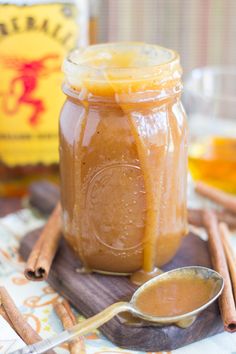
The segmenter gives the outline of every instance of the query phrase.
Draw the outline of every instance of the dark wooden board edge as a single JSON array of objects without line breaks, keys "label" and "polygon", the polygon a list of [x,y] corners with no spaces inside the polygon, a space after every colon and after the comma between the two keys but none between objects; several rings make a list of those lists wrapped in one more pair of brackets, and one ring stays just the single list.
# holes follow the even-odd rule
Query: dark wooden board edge
[{"label": "dark wooden board edge", "polygon": [[[110,304],[130,297],[135,289],[135,286],[131,283],[127,277],[107,276],[93,273],[84,275],[76,272],[76,268],[81,266],[79,262],[63,239],[53,263],[48,280],[49,284],[58,292],[72,303],[78,311],[86,317],[89,317],[97,313]],[[182,329],[175,326],[158,327],[147,324],[140,327],[133,327],[126,324],[122,323],[118,317],[111,320],[100,328],[101,332],[110,340],[119,347],[132,350],[151,351],[166,351],[173,350],[223,331],[223,327],[217,303],[216,303],[200,314],[196,321],[188,329]],[[199,265],[210,266],[206,242],[194,235],[190,235],[185,239],[181,248],[177,255],[171,263],[165,266],[165,270],[175,268],[182,265]],[[39,230],[35,230],[27,235],[21,242],[20,253],[25,260],[31,249],[39,234]],[[91,308],[91,303],[96,297],[96,300]]]}]

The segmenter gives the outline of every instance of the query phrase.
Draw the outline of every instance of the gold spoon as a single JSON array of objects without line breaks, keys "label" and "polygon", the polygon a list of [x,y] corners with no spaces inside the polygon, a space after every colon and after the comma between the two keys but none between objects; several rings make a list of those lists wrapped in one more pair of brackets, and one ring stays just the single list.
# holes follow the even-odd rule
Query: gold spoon
[{"label": "gold spoon", "polygon": [[[119,313],[128,311],[137,317],[141,318],[150,322],[154,322],[161,325],[174,324],[182,328],[187,328],[194,322],[198,314],[211,304],[218,298],[222,291],[224,286],[224,281],[220,274],[211,269],[199,266],[193,266],[189,267],[185,267],[172,270],[157,276],[151,279],[138,288],[133,295],[130,302],[119,302],[112,305],[92,317],[57,335],[32,345],[26,346],[18,350],[11,353],[12,354],[39,354],[51,349],[67,341],[71,340],[78,335],[84,335],[107,322]],[[181,276],[186,277],[191,277],[191,279],[198,278],[200,277],[205,280],[209,280],[214,290],[212,296],[206,303],[190,312],[175,316],[162,317],[149,315],[141,311],[137,306],[137,301],[139,297],[143,292],[143,291],[157,283],[158,281],[169,278],[170,280]]]}]

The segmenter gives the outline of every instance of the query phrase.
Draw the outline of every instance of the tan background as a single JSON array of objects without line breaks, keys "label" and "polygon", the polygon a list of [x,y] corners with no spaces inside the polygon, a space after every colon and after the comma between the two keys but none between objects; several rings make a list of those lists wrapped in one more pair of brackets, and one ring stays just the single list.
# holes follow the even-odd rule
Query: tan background
[{"label": "tan background", "polygon": [[97,8],[99,16],[98,27],[98,42],[125,40],[140,40],[158,44],[175,49],[180,52],[184,68],[186,73],[193,68],[199,66],[217,64],[232,65],[236,65],[236,0],[92,0],[92,9],[95,13]]}]

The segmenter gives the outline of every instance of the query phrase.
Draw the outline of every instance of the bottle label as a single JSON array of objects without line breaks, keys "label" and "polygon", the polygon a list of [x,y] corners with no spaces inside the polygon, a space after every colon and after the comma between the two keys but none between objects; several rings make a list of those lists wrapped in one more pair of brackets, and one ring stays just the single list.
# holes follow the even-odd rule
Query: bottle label
[{"label": "bottle label", "polygon": [[59,3],[37,4],[30,6],[19,6],[11,4],[0,5],[0,161],[9,166],[36,164],[40,163],[49,164],[58,162],[58,124],[59,114],[65,98],[61,90],[63,75],[61,71],[61,65],[63,58],[69,50],[77,45],[77,40],[82,32],[77,19],[83,18],[78,5],[57,2]]}]

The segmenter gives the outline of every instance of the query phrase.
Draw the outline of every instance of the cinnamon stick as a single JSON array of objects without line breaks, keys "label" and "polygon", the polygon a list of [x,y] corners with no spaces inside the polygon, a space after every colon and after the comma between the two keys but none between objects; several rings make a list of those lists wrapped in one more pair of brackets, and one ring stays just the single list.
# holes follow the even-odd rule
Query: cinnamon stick
[{"label": "cinnamon stick", "polygon": [[[0,313],[7,321],[16,332],[22,339],[26,344],[32,344],[42,340],[42,339],[39,335],[27,322],[16,306],[14,302],[7,291],[4,287],[0,287]],[[47,351],[48,354],[55,354],[55,352],[51,350],[52,351]]]},{"label": "cinnamon stick", "polygon": [[208,233],[208,242],[212,263],[215,270],[221,274],[224,280],[224,289],[219,299],[219,304],[222,318],[224,325],[225,330],[232,333],[236,331],[236,311],[231,282],[229,272],[225,255],[221,239],[220,231],[217,218],[214,212],[210,210],[205,210],[203,214],[203,218],[204,224]]},{"label": "cinnamon stick", "polygon": [[221,236],[223,246],[230,274],[231,281],[235,302],[236,300],[236,256],[231,246],[230,242],[230,238],[231,234],[229,230],[227,225],[224,223],[220,223],[219,225]]},{"label": "cinnamon stick", "polygon": [[26,266],[24,274],[29,280],[38,281],[47,279],[53,259],[56,253],[61,237],[61,227],[62,229],[61,220],[61,207],[60,203],[58,203],[48,220],[42,231],[29,256]]},{"label": "cinnamon stick", "polygon": [[[236,229],[236,215],[233,214],[225,210],[220,211],[218,210],[213,211],[216,213],[217,219],[221,222],[228,224],[229,228],[232,229]],[[202,227],[204,226],[203,219],[203,209],[194,209],[188,208],[188,223],[198,227]]]},{"label": "cinnamon stick", "polygon": [[[77,322],[75,317],[68,302],[65,300],[60,303],[59,302],[54,305],[55,310],[63,325],[64,329],[69,329],[74,326]],[[71,354],[85,354],[86,352],[84,341],[83,337],[78,336],[73,340],[69,342],[69,349]]]},{"label": "cinnamon stick", "polygon": [[234,213],[236,213],[236,197],[233,196],[228,193],[226,193],[205,183],[201,182],[196,182],[195,187],[196,192],[203,196],[204,196],[218,204],[222,206],[226,209]]},{"label": "cinnamon stick", "polygon": [[6,289],[4,287],[0,287],[0,298],[1,306],[5,315],[5,319],[9,319],[15,330],[22,339],[23,340],[28,344],[32,344],[40,340],[41,340],[41,338],[24,319],[22,315],[17,308]]}]

